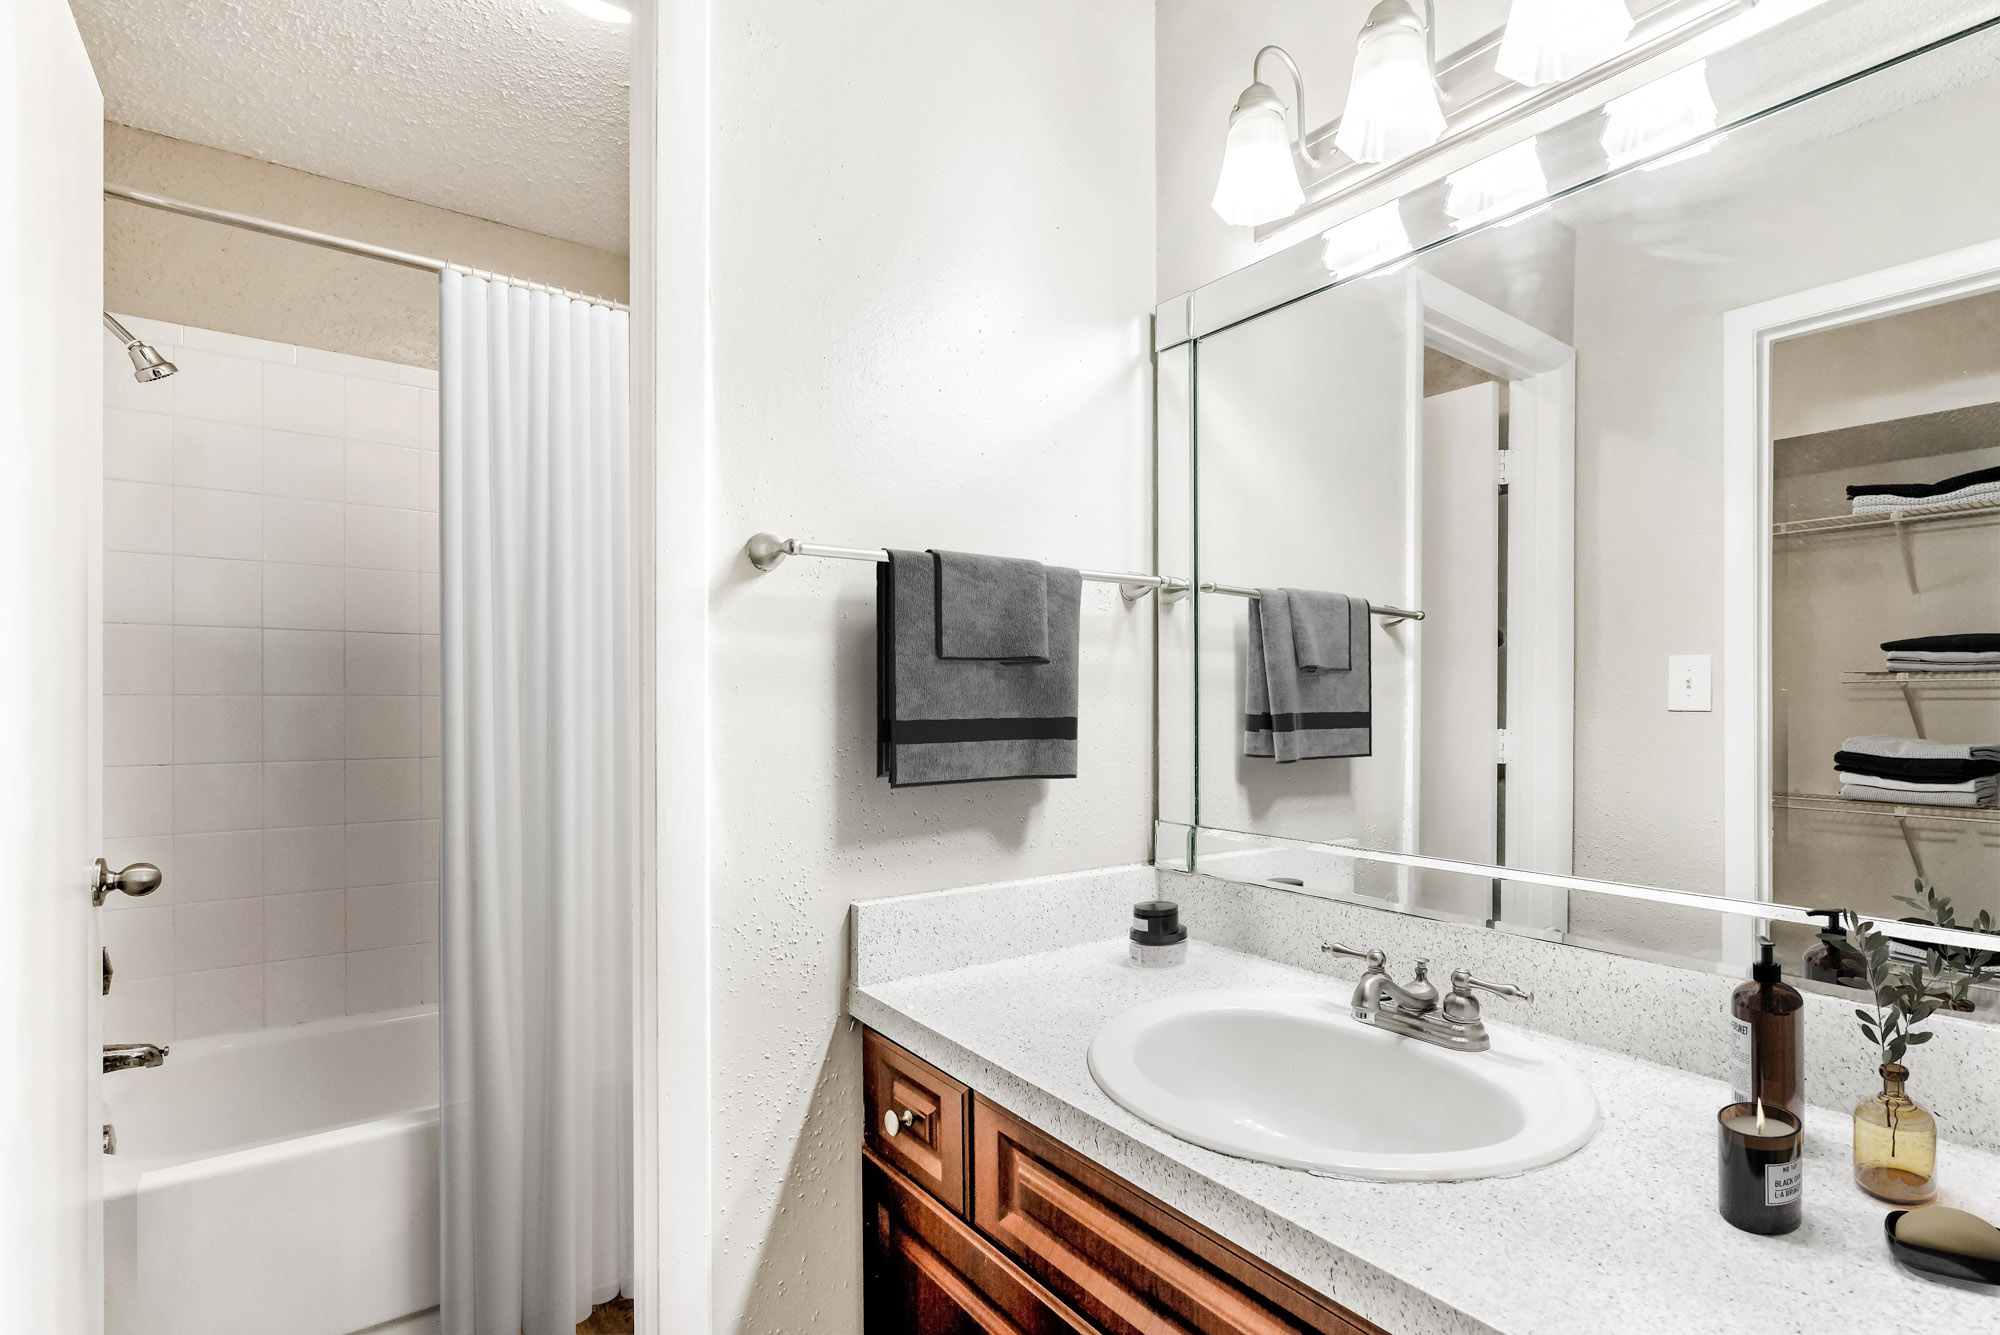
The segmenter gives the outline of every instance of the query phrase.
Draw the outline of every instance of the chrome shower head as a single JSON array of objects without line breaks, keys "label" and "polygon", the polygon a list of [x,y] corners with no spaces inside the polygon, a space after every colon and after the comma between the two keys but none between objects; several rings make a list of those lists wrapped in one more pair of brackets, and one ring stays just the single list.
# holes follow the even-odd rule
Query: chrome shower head
[{"label": "chrome shower head", "polygon": [[135,380],[144,383],[159,380],[176,373],[178,368],[166,359],[152,346],[138,339],[106,311],[103,316],[104,327],[122,342],[133,364]]}]

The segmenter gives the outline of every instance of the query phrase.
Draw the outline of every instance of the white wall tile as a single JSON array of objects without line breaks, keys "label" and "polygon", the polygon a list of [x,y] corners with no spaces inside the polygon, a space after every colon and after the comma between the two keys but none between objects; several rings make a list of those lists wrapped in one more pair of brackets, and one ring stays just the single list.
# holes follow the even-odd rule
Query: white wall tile
[{"label": "white wall tile", "polygon": [[173,547],[173,487],[107,478],[104,484],[103,514],[105,550],[115,552],[170,553]]},{"label": "white wall tile", "polygon": [[176,835],[173,840],[174,874],[179,902],[199,902],[255,896],[264,892],[264,833],[258,829],[209,833]]},{"label": "white wall tile", "polygon": [[170,623],[173,619],[173,581],[172,558],[164,555],[112,552],[105,553],[103,582],[104,618],[107,623]]},{"label": "white wall tile", "polygon": [[428,836],[424,821],[347,825],[347,883],[350,888],[380,885],[417,883],[437,878],[434,846]]},{"label": "white wall tile", "polygon": [[419,632],[426,635],[439,635],[441,628],[441,595],[440,574],[428,573],[418,575]]},{"label": "white wall tile", "polygon": [[419,636],[407,634],[391,634],[348,631],[345,636],[346,672],[346,691],[355,695],[416,695],[419,689]]},{"label": "white wall tile", "polygon": [[108,407],[105,412],[104,468],[105,477],[165,484],[173,481],[173,417],[169,414]]},{"label": "white wall tile", "polygon": [[262,631],[249,627],[210,627],[182,626],[172,629],[172,672],[177,695],[227,694],[256,694],[263,690]]},{"label": "white wall tile", "polygon": [[342,565],[344,556],[342,506],[334,502],[287,497],[266,497],[263,502],[264,526],[264,558],[276,562],[331,565]]},{"label": "white wall tile", "polygon": [[420,448],[435,451],[439,449],[440,403],[439,393],[435,387],[422,391],[420,399]]},{"label": "white wall tile", "polygon": [[173,621],[179,625],[256,627],[260,622],[264,571],[260,561],[177,556],[173,558]]},{"label": "white wall tile", "polygon": [[342,436],[344,422],[342,377],[336,373],[299,367],[266,364],[263,368],[264,379],[263,425],[276,429],[323,436]]},{"label": "white wall tile", "polygon": [[423,817],[420,789],[420,761],[412,759],[348,760],[345,764],[345,820],[355,823],[370,822],[415,821]]},{"label": "white wall tile", "polygon": [[106,768],[104,778],[104,837],[115,838],[173,833],[174,825],[174,788],[171,766],[116,766]]},{"label": "white wall tile", "polygon": [[418,507],[422,512],[436,513],[440,508],[440,465],[441,455],[435,451],[422,451],[419,458],[419,484]]},{"label": "white wall tile", "polygon": [[440,693],[441,677],[441,639],[436,633],[419,636],[419,694],[435,695]]},{"label": "white wall tile", "polygon": [[174,905],[143,907],[100,917],[100,944],[110,953],[114,976],[114,989],[121,981],[165,976],[174,972]]},{"label": "white wall tile", "polygon": [[266,694],[339,694],[343,688],[344,639],[338,630],[267,630],[262,633]]},{"label": "white wall tile", "polygon": [[173,547],[176,555],[215,558],[255,562],[262,559],[262,499],[254,493],[213,490],[176,486],[173,491]]},{"label": "white wall tile", "polygon": [[349,503],[416,510],[419,494],[418,453],[416,449],[380,444],[349,441],[346,446],[346,499]]},{"label": "white wall tile", "polygon": [[340,630],[344,624],[344,572],[337,566],[296,565],[266,562],[263,623],[268,629]]},{"label": "white wall tile", "polygon": [[419,609],[419,576],[415,572],[350,569],[345,572],[346,605],[345,622],[347,630],[416,634],[421,624]]},{"label": "white wall tile", "polygon": [[339,695],[271,695],[264,697],[264,760],[272,761],[339,760],[345,756],[344,698]]},{"label": "white wall tile", "polygon": [[418,886],[421,906],[420,924],[423,941],[434,942],[440,939],[440,882],[430,881]]},{"label": "white wall tile", "polygon": [[246,967],[180,974],[175,979],[175,1038],[184,1040],[208,1035],[243,1032],[263,1027],[264,971],[262,964]]},{"label": "white wall tile", "polygon": [[173,430],[173,480],[176,485],[220,490],[258,492],[262,487],[262,428],[253,425],[205,421],[177,416]]},{"label": "white wall tile", "polygon": [[428,820],[441,818],[442,800],[441,775],[441,757],[425,757],[420,760],[420,783],[421,817]]},{"label": "white wall tile", "polygon": [[173,411],[177,416],[256,425],[263,416],[263,363],[257,360],[183,347],[172,358],[180,371],[168,381],[173,389]]},{"label": "white wall tile", "polygon": [[168,625],[107,624],[104,628],[103,653],[103,688],[107,694],[150,694],[171,693],[174,688],[174,628]]},{"label": "white wall tile", "polygon": [[266,428],[263,432],[263,491],[268,495],[335,501],[343,501],[345,494],[345,445],[338,439]]},{"label": "white wall tile", "polygon": [[108,896],[103,907],[108,911],[121,911],[135,907],[167,905],[177,898],[179,874],[173,848],[173,837],[169,834],[151,835],[104,839],[101,853],[111,867],[118,870],[139,862],[150,863],[162,870],[162,882],[158,889],[143,898],[120,893]]},{"label": "white wall tile", "polygon": [[344,821],[344,763],[337,760],[267,762],[264,766],[263,795],[263,815],[266,828],[293,828]]},{"label": "white wall tile", "polygon": [[347,379],[345,387],[345,434],[347,439],[417,447],[420,435],[420,390],[413,387],[355,376]]},{"label": "white wall tile", "polygon": [[261,828],[262,822],[262,765],[255,763],[236,764],[178,765],[173,768],[173,829],[178,834]]},{"label": "white wall tile", "polygon": [[263,958],[263,924],[264,896],[189,904],[185,902],[174,907],[174,956],[176,973],[186,973],[260,963]]},{"label": "white wall tile", "polygon": [[419,884],[352,888],[346,894],[347,950],[358,951],[417,944],[427,939],[424,931],[425,887]]},{"label": "white wall tile", "polygon": [[440,959],[434,947],[424,952],[421,971],[421,1004],[432,1005],[438,1004],[440,999]]},{"label": "white wall tile", "polygon": [[418,698],[413,696],[367,696],[351,695],[346,698],[346,756],[350,759],[407,758],[418,756],[419,722]]},{"label": "white wall tile", "polygon": [[291,345],[230,333],[203,329],[191,326],[186,328],[178,341],[184,346],[240,357],[290,364],[295,358],[295,350]]},{"label": "white wall tile", "polygon": [[108,766],[155,766],[171,764],[173,759],[174,698],[170,695],[107,695],[103,697],[104,735],[104,763]]},{"label": "white wall tile", "polygon": [[419,569],[419,515],[416,511],[367,506],[349,505],[345,513],[345,564],[350,567],[413,572]]},{"label": "white wall tile", "polygon": [[417,570],[433,573],[440,571],[441,555],[439,515],[433,512],[422,512],[419,516],[418,541],[418,559]]},{"label": "white wall tile", "polygon": [[[135,380],[131,361],[125,350],[109,339],[103,341],[105,377],[105,401],[107,408],[168,415],[173,411],[172,378],[144,383]],[[177,347],[170,343],[156,343],[155,348],[169,361],[178,361]]]},{"label": "white wall tile", "polygon": [[438,696],[424,696],[420,699],[419,737],[419,754],[426,757],[441,756],[441,702]]},{"label": "white wall tile", "polygon": [[272,961],[265,965],[265,1026],[279,1027],[336,1017],[345,1013],[346,967],[344,954]]},{"label": "white wall tile", "polygon": [[263,697],[259,694],[229,695],[188,695],[178,701],[173,712],[173,761],[180,766],[255,761],[263,759],[262,731]]},{"label": "white wall tile", "polygon": [[347,1010],[349,1014],[362,1014],[382,1010],[398,1009],[419,1004],[422,992],[424,947],[403,946],[380,950],[356,952],[347,954]]},{"label": "white wall tile", "polygon": [[175,979],[171,974],[148,979],[127,979],[120,973],[114,980],[112,991],[103,1001],[103,1038],[106,1043],[148,1042],[163,1043],[176,1038],[174,1007]]},{"label": "white wall tile", "polygon": [[389,383],[401,383],[403,369],[399,364],[340,352],[301,347],[296,350],[296,361],[300,366]]},{"label": "white wall tile", "polygon": [[264,902],[264,958],[265,962],[344,953],[346,949],[346,890],[330,890],[268,896]]},{"label": "white wall tile", "polygon": [[264,886],[267,894],[281,894],[340,887],[346,885],[345,856],[346,834],[344,825],[324,825],[309,827],[267,830],[263,833]]},{"label": "white wall tile", "polygon": [[397,369],[399,383],[433,391],[439,389],[439,372],[433,369],[399,365]]}]

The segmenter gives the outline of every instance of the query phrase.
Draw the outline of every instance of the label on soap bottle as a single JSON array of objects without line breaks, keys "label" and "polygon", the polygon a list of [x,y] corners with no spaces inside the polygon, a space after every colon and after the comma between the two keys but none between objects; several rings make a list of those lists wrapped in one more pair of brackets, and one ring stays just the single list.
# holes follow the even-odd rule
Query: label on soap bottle
[{"label": "label on soap bottle", "polygon": [[1801,1194],[1803,1161],[1800,1157],[1788,1163],[1768,1165],[1765,1172],[1765,1205],[1770,1206],[1789,1204],[1799,1199]]},{"label": "label on soap bottle", "polygon": [[1752,1024],[1732,1014],[1729,1018],[1731,1029],[1730,1069],[1735,1098],[1741,1103],[1752,1100],[1753,1054],[1754,1042]]}]

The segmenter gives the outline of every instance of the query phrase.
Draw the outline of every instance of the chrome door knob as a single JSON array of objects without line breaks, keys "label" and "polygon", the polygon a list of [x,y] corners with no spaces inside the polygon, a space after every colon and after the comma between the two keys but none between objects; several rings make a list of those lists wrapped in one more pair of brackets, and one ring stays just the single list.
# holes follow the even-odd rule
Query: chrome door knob
[{"label": "chrome door knob", "polygon": [[163,882],[163,873],[156,865],[143,862],[135,863],[114,872],[102,857],[95,861],[92,901],[94,906],[101,906],[110,892],[116,890],[135,897],[144,897],[158,890]]}]

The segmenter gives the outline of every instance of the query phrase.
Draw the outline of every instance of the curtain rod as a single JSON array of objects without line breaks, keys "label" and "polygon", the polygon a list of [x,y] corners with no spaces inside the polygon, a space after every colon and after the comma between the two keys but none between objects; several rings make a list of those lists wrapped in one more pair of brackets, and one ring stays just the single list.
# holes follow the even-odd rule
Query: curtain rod
[{"label": "curtain rod", "polygon": [[406,267],[440,274],[449,271],[528,290],[539,291],[620,311],[630,311],[627,305],[603,298],[402,251],[248,215],[205,206],[108,183],[102,188],[105,197],[133,204]]}]

